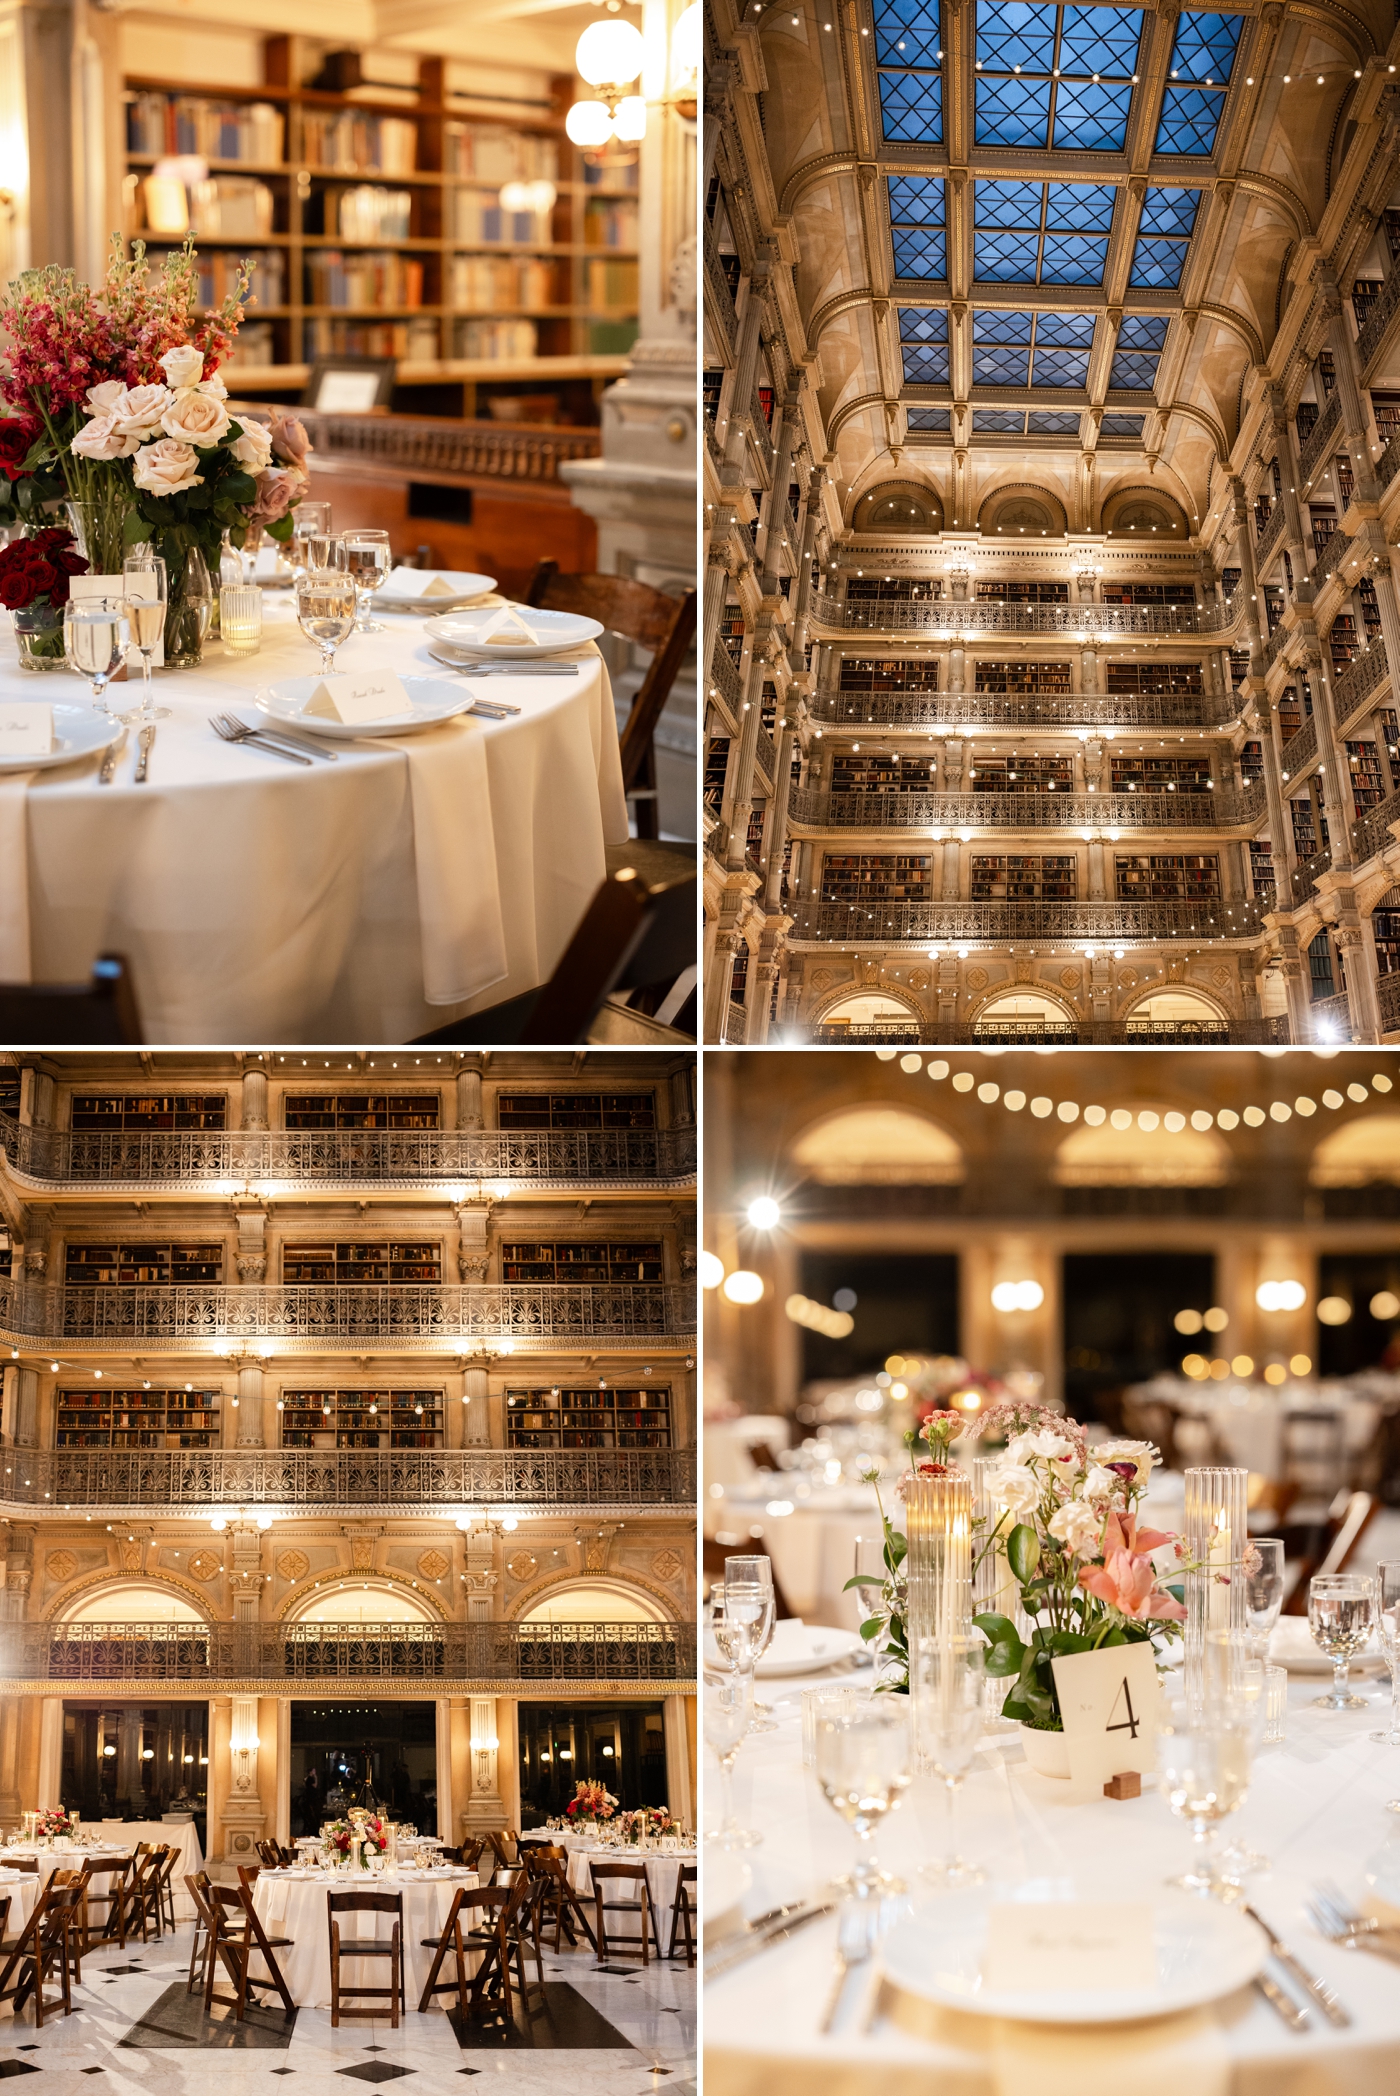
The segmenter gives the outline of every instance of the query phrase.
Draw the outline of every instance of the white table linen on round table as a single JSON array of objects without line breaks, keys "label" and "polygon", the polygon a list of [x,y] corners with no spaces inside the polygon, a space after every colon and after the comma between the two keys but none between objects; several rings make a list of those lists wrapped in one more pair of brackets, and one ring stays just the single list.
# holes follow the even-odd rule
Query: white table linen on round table
[{"label": "white table linen on round table", "polygon": [[[696,1852],[637,1852],[605,1847],[572,1849],[568,1863],[568,1880],[591,1914],[595,1890],[592,1864],[622,1863],[641,1864],[645,1868],[647,1888],[654,1919],[654,1937],[660,1951],[664,1952],[669,1938],[670,1918],[682,1864],[695,1865]],[[640,1899],[634,1882],[605,1880],[605,1900],[623,1905],[635,1905],[640,1913]],[[620,1941],[640,1937],[640,1922],[635,1930],[629,1927],[630,1915],[610,1910],[606,1918],[608,1935]]]},{"label": "white table linen on round table", "polygon": [[37,1858],[41,1878],[45,1879],[56,1869],[80,1869],[89,1853],[131,1855],[139,1844],[175,1847],[178,1852],[171,1879],[176,1920],[194,1920],[195,1910],[183,1880],[203,1868],[204,1858],[195,1824],[191,1821],[172,1824],[160,1822],[95,1822],[85,1823],[85,1833],[93,1837],[91,1845],[66,1849],[17,1844],[11,1852]]},{"label": "white table linen on round table", "polygon": [[[413,736],[328,743],[338,760],[304,767],[219,741],[207,717],[231,709],[253,724],[258,687],[316,670],[316,654],[298,630],[291,593],[267,592],[261,653],[237,658],[212,642],[200,668],[157,675],[154,691],[173,716],[159,723],[147,784],[135,787],[132,731],[111,787],[98,787],[96,761],[0,777],[0,980],[85,981],[98,952],[117,951],[129,958],[147,1041],[275,1040],[398,1042],[534,987],[548,977],[605,871],[605,845],[628,835],[615,718],[606,667],[594,648],[580,653],[577,678],[479,678],[474,689],[522,709],[502,722],[460,718]],[[458,681],[429,655],[422,620],[396,619],[384,634],[351,637],[338,658],[345,671],[385,669]],[[41,678],[3,662],[0,698],[89,703],[86,683],[65,671]],[[137,704],[139,683],[112,686],[114,706]]]},{"label": "white table linen on round table", "polygon": [[[269,1938],[290,1937],[293,1943],[274,1952],[294,2002],[300,2007],[330,2008],[331,1992],[327,1898],[331,1891],[402,1892],[403,1900],[404,1989],[408,2012],[415,2012],[435,1951],[422,1945],[425,1938],[440,1939],[457,1890],[477,1886],[477,1873],[458,1871],[450,1880],[405,1873],[395,1877],[365,1873],[305,1879],[264,1871],[254,1886],[254,1907]],[[386,1985],[387,1961],[365,1959],[342,1968],[347,1979],[373,1986]],[[393,1918],[384,1915],[342,1916],[341,1934],[389,1934]],[[452,1995],[435,1996],[433,2006],[453,2006]],[[474,1975],[480,1958],[474,1953],[468,1959],[468,1975]]]},{"label": "white table linen on round table", "polygon": [[[836,2032],[823,2038],[816,2029],[834,1973],[836,1919],[820,1920],[706,1988],[704,2080],[707,2096],[896,2096],[1219,2096],[1391,2096],[1400,2084],[1400,1990],[1394,1965],[1323,1942],[1306,1918],[1304,1896],[1317,1879],[1331,1878],[1364,1907],[1364,1861],[1400,1833],[1384,1802],[1400,1794],[1400,1751],[1367,1742],[1386,1712],[1389,1688],[1376,1685],[1367,1712],[1331,1714],[1306,1707],[1322,1684],[1299,1677],[1291,1683],[1286,1742],[1257,1758],[1248,1798],[1228,1829],[1272,1858],[1272,1869],[1248,1882],[1248,1897],[1305,1964],[1333,1986],[1355,2021],[1340,2032],[1314,2016],[1315,2029],[1295,2037],[1251,1987],[1193,2015],[1104,2030],[1064,2032],[908,2006],[884,1991],[866,2035],[853,2031],[854,1981]],[[1066,1786],[1030,1772],[1017,1748],[987,1745],[964,1786],[958,1849],[1004,1882],[1097,1870],[1118,1899],[1130,1900],[1183,1867],[1190,1835],[1150,1787],[1138,1801],[1069,1803]],[[742,1855],[753,1876],[743,1904],[751,1916],[812,1891],[850,1865],[852,1839],[801,1763],[799,1692],[837,1677],[782,1683],[778,1732],[748,1739],[735,1762],[735,1805],[740,1822],[763,1830],[763,1845]],[[942,1802],[931,1779],[918,1780],[877,1840],[882,1860],[918,1889],[917,1866],[942,1852]]]}]

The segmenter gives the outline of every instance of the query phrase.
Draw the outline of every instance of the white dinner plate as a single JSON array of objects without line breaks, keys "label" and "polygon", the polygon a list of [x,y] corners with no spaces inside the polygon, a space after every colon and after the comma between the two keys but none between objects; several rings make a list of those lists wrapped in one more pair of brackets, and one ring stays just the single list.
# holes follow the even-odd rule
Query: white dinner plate
[{"label": "white dinner plate", "polygon": [[447,613],[428,619],[426,630],[434,638],[471,660],[524,660],[561,653],[597,639],[605,630],[599,622],[585,617],[511,603],[510,607],[535,635],[533,644],[521,638],[499,643],[477,638],[485,627],[499,615],[499,607],[470,609]]},{"label": "white dinner plate", "polygon": [[759,1678],[778,1678],[819,1672],[865,1650],[865,1643],[858,1633],[836,1628],[784,1622],[775,1625],[775,1634],[768,1650],[758,1662],[755,1671]]},{"label": "white dinner plate", "polygon": [[1047,1882],[1034,1889],[1052,1898],[1141,1897],[1151,1907],[1158,1976],[1153,1986],[1118,1990],[1086,1984],[1082,1990],[986,1989],[981,1970],[991,1905],[1029,1894],[1031,1887],[995,1894],[988,1888],[951,1893],[917,1909],[893,1927],[883,1943],[883,1962],[889,1979],[913,1996],[971,2014],[1054,2024],[1104,2024],[1172,2014],[1220,1999],[1249,1983],[1265,1962],[1269,1946],[1260,1928],[1234,1909],[1178,1891],[1119,1887],[1115,1894]]},{"label": "white dinner plate", "polygon": [[91,705],[60,701],[52,704],[54,747],[48,754],[0,757],[0,772],[23,772],[57,767],[106,750],[123,731],[120,723]]},{"label": "white dinner plate", "polygon": [[[394,568],[375,594],[376,607],[427,614],[444,612],[465,605],[495,589],[496,578],[464,571],[426,570]],[[422,589],[415,590],[407,584],[410,577],[427,584],[437,581],[447,585],[446,592],[425,595]]]},{"label": "white dinner plate", "polygon": [[[1306,1617],[1281,1617],[1271,1635],[1268,1656],[1271,1663],[1282,1666],[1290,1673],[1331,1677],[1333,1663],[1312,1639]],[[1373,1648],[1364,1650],[1350,1659],[1349,1670],[1354,1675],[1373,1675],[1384,1671],[1386,1663],[1382,1653]]]},{"label": "white dinner plate", "polygon": [[443,722],[466,710],[473,702],[473,693],[463,684],[409,674],[401,678],[413,708],[411,716],[400,715],[367,723],[348,724],[308,714],[303,709],[322,679],[317,674],[287,679],[259,690],[254,701],[258,710],[271,718],[296,725],[305,731],[333,739],[388,736],[408,733]]}]

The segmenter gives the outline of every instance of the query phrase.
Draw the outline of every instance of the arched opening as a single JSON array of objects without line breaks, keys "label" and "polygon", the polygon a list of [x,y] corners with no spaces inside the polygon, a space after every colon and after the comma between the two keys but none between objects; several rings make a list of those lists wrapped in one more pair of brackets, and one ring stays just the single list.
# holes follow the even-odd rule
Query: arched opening
[{"label": "arched opening", "polygon": [[70,1624],[108,1624],[115,1625],[169,1623],[204,1624],[207,1619],[192,1602],[170,1589],[153,1583],[132,1582],[103,1587],[86,1593],[64,1610],[60,1620]]},{"label": "arched opening", "polygon": [[943,509],[940,499],[932,490],[915,483],[885,482],[869,490],[856,501],[850,526],[854,532],[940,532],[943,527]]},{"label": "arched opening", "polygon": [[664,1623],[671,1620],[659,1603],[630,1586],[601,1578],[554,1589],[531,1605],[518,1620],[527,1623]]},{"label": "arched opening", "polygon": [[285,1620],[306,1623],[358,1624],[439,1623],[441,1618],[423,1598],[396,1585],[348,1580],[317,1590]]},{"label": "arched opening", "polygon": [[1000,487],[985,498],[978,513],[978,529],[983,535],[1031,539],[1066,536],[1067,515],[1062,502],[1049,490],[1031,483]]},{"label": "arched opening", "polygon": [[908,1109],[854,1106],[832,1114],[811,1125],[793,1143],[790,1153],[793,1163],[819,1182],[840,1185],[873,1184],[959,1185],[965,1177],[965,1160],[960,1146],[939,1125]]},{"label": "arched opening", "polygon": [[1163,490],[1132,487],[1118,490],[1105,499],[1102,514],[1102,530],[1106,536],[1181,540],[1189,538],[1190,530],[1184,513],[1177,502]]},{"label": "arched opening", "polygon": [[1048,995],[1022,990],[993,1000],[975,1017],[973,1029],[978,1038],[993,1040],[1014,1040],[1031,1043],[1072,1041],[1077,1035],[1077,1020]]},{"label": "arched opening", "polygon": [[837,1040],[872,1040],[917,1043],[922,1035],[918,1017],[885,992],[870,992],[842,999],[821,1015],[818,1038]]},{"label": "arched opening", "polygon": [[1361,1186],[1377,1182],[1400,1184],[1400,1113],[1390,1112],[1363,1115],[1326,1136],[1315,1148],[1310,1173],[1311,1184],[1321,1187]]},{"label": "arched opening", "polygon": [[1210,1187],[1224,1184],[1229,1175],[1229,1152],[1222,1138],[1212,1130],[1195,1130],[1188,1125],[1172,1130],[1164,1125],[1166,1109],[1139,1101],[1134,1107],[1116,1107],[1100,1126],[1079,1126],[1058,1145],[1052,1175],[1061,1186],[1143,1187]]},{"label": "arched opening", "polygon": [[1128,1038],[1148,1038],[1168,1045],[1203,1040],[1226,1041],[1229,1035],[1228,1021],[1209,999],[1190,990],[1173,989],[1154,992],[1134,1005],[1124,1022]]}]

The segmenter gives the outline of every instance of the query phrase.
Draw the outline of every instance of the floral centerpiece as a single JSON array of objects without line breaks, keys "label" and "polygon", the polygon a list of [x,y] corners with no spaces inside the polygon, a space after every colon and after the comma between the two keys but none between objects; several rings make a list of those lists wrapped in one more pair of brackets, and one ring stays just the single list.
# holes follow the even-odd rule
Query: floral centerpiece
[{"label": "floral centerpiece", "polygon": [[61,1806],[43,1809],[37,1814],[36,1833],[41,1837],[50,1839],[73,1834],[73,1821],[68,1809]]},{"label": "floral centerpiece", "polygon": [[575,1824],[588,1821],[605,1821],[612,1818],[618,1803],[618,1799],[607,1791],[600,1781],[580,1780],[576,1784],[575,1796],[566,1807],[566,1817]]},{"label": "floral centerpiece", "polygon": [[0,549],[0,605],[11,611],[19,641],[21,666],[35,671],[61,667],[64,661],[63,607],[69,599],[70,577],[87,572],[88,563],[76,550],[70,530],[55,525],[37,530],[32,536]]},{"label": "floral centerpiece", "polygon": [[618,1825],[629,1843],[635,1844],[645,1840],[657,1839],[673,1830],[674,1823],[666,1808],[649,1808],[643,1807],[619,1815]]},{"label": "floral centerpiece", "polygon": [[190,242],[168,256],[159,275],[147,275],[144,244],[135,242],[129,259],[117,235],[100,291],[54,265],[20,274],[0,307],[10,343],[0,394],[8,413],[0,425],[0,523],[9,509],[28,525],[38,525],[56,502],[64,502],[81,551],[96,572],[118,574],[132,546],[151,542],[169,571],[166,660],[198,660],[211,569],[216,574],[223,536],[241,548],[252,531],[290,537],[292,509],[305,489],[308,443],[301,423],[278,412],[267,422],[230,415],[220,367],[243,316],[250,269],[241,265],[234,290],[215,314],[199,315],[194,245]]},{"label": "floral centerpiece", "polygon": [[[994,1523],[977,1522],[976,1561],[1003,1551],[1023,1617],[1032,1626],[1027,1637],[1006,1614],[985,1611],[974,1619],[988,1641],[986,1673],[1010,1681],[1001,1714],[1037,1731],[1060,1732],[1062,1725],[1052,1663],[1055,1658],[1115,1645],[1177,1638],[1187,1615],[1180,1583],[1190,1565],[1178,1535],[1139,1526],[1138,1509],[1159,1452],[1146,1442],[1117,1440],[1089,1450],[1083,1427],[1041,1405],[1013,1399],[967,1420],[960,1412],[932,1412],[920,1429],[930,1453],[913,1461],[914,1474],[937,1475],[950,1470],[949,1445],[957,1438],[1005,1443],[1004,1454],[984,1482],[1003,1510]],[[882,1664],[878,1687],[907,1693],[908,1665],[904,1578],[905,1538],[881,1506],[885,1571],[846,1583],[876,1589],[862,1634],[876,1645]]]},{"label": "floral centerpiece", "polygon": [[357,1813],[354,1819],[340,1819],[326,1823],[321,1830],[322,1848],[335,1859],[348,1859],[353,1856],[355,1843],[360,1842],[363,1857],[385,1853],[390,1845],[390,1823],[375,1815]]}]

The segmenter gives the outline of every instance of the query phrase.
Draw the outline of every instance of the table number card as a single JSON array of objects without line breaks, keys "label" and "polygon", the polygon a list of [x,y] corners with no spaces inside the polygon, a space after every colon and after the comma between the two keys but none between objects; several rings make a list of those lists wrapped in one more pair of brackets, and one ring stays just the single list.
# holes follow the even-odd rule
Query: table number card
[{"label": "table number card", "polygon": [[988,1915],[988,1931],[981,1966],[983,1985],[988,1992],[1081,1993],[1087,1989],[1128,1993],[1151,1988],[1157,1983],[1157,1963],[1151,1906],[1144,1902],[1026,1901],[992,1905]]},{"label": "table number card", "polygon": [[1143,1642],[1054,1658],[1052,1663],[1073,1783],[1100,1789],[1114,1774],[1131,1771],[1148,1772],[1155,1766],[1155,1734],[1160,1691],[1152,1645]]},{"label": "table number card", "polygon": [[0,702],[0,761],[17,757],[50,754],[54,746],[52,707],[47,703],[37,702]]}]

